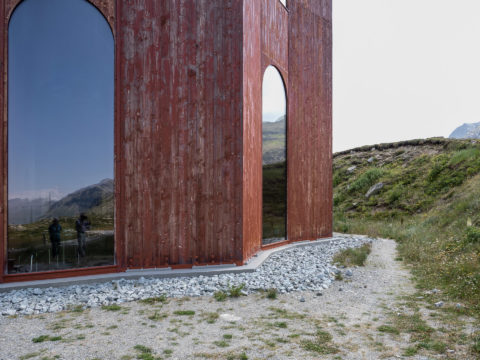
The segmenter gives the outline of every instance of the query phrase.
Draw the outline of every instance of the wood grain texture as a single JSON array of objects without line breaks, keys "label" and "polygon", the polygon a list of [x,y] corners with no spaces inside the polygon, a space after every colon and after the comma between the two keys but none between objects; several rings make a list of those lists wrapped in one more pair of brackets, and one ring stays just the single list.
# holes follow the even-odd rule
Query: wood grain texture
[{"label": "wood grain texture", "polygon": [[262,115],[262,79],[263,75],[261,61],[261,18],[260,14],[262,7],[261,2],[254,0],[245,0],[243,12],[243,40],[244,44],[243,55],[243,256],[242,260],[250,258],[260,249],[262,234]]},{"label": "wood grain texture", "polygon": [[120,70],[119,90],[120,102],[119,115],[122,120],[121,152],[123,156],[123,163],[116,176],[123,180],[122,221],[118,225],[124,236],[125,265],[129,267],[152,267],[164,265],[231,262],[242,259],[242,9],[242,2],[237,0],[212,0],[123,1],[118,4]]},{"label": "wood grain texture", "polygon": [[332,235],[332,66],[332,41],[331,2],[326,0],[290,0],[289,5],[289,69],[288,152],[288,234],[289,240],[311,240]]},{"label": "wood grain texture", "polygon": [[262,8],[261,13],[262,29],[261,27],[262,47],[262,63],[263,71],[270,65],[274,65],[281,73],[285,83],[288,84],[288,68],[289,18],[288,10],[277,0],[261,1]]},{"label": "wood grain texture", "polygon": [[0,134],[0,139],[1,143],[0,148],[1,152],[0,157],[0,167],[1,171],[0,182],[0,283],[3,282],[3,276],[6,271],[7,265],[7,261],[6,257],[7,251],[7,226],[6,206],[8,199],[6,178],[7,180],[7,168],[6,164],[7,154],[7,144],[6,140],[7,120],[6,94],[7,84],[6,72],[7,66],[6,61],[7,57],[6,36],[6,26],[7,22],[5,17],[6,5],[4,1],[0,1],[0,75],[1,79],[0,84],[0,109],[1,113]]}]

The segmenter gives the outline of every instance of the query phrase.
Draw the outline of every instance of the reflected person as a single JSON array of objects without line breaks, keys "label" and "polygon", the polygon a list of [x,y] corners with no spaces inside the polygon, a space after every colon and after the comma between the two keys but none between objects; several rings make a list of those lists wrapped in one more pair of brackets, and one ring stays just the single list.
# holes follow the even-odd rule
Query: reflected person
[{"label": "reflected person", "polygon": [[57,218],[53,218],[52,222],[50,225],[48,229],[51,243],[52,247],[52,255],[54,258],[58,256],[59,252],[59,248],[61,239],[61,234],[62,228],[60,224],[59,223],[59,219]]},{"label": "reflected person", "polygon": [[81,213],[79,218],[77,219],[75,223],[75,227],[77,232],[78,248],[78,253],[80,257],[85,257],[86,253],[86,231],[91,229],[90,228],[90,222],[88,221],[88,217],[83,213]]}]

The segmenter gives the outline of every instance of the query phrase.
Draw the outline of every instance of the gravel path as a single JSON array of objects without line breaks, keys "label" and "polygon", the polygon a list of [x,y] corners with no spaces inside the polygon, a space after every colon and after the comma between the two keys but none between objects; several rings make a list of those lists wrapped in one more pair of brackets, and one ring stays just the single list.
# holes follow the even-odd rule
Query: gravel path
[{"label": "gravel path", "polygon": [[[409,345],[406,338],[378,332],[377,328],[388,321],[388,311],[397,311],[398,296],[414,293],[409,272],[395,261],[395,243],[390,240],[373,240],[363,237],[342,236],[334,247],[336,251],[347,246],[356,246],[367,241],[372,241],[372,251],[364,268],[341,269],[345,281],[331,281],[336,269],[327,263],[334,251],[320,247],[289,250],[288,254],[277,254],[255,273],[215,279],[198,278],[191,284],[208,293],[231,284],[246,283],[248,295],[219,302],[210,295],[197,297],[183,297],[192,279],[181,279],[183,285],[173,286],[173,282],[145,279],[139,282],[120,282],[117,288],[108,283],[108,293],[131,287],[146,294],[158,295],[171,288],[169,295],[178,297],[148,301],[122,302],[124,298],[105,300],[109,304],[120,305],[85,308],[85,292],[90,286],[81,287],[77,295],[77,287],[60,290],[60,294],[71,302],[83,306],[68,311],[22,316],[0,316],[0,359],[123,359],[351,359],[402,359],[403,350]],[[274,299],[268,299],[265,292],[255,290],[262,286],[271,287],[275,285],[285,291]],[[29,298],[50,296],[47,289],[42,295],[26,294]],[[438,358],[416,355],[408,358],[422,360]],[[7,299],[20,294],[8,294]],[[303,276],[305,281],[298,281]]]},{"label": "gravel path", "polygon": [[79,285],[60,288],[34,289],[24,289],[0,294],[0,314],[12,316],[17,314],[28,315],[67,310],[77,306],[88,308],[134,301],[164,295],[168,297],[199,296],[209,296],[220,290],[227,290],[232,287],[244,286],[243,291],[244,295],[264,289],[275,288],[281,293],[297,291],[319,291],[327,288],[332,282],[338,269],[329,263],[336,252],[349,247],[356,247],[371,240],[362,236],[338,236],[329,243],[294,248],[274,254],[253,273],[229,274],[211,276],[187,277],[167,279],[157,279],[121,280],[103,284]]}]

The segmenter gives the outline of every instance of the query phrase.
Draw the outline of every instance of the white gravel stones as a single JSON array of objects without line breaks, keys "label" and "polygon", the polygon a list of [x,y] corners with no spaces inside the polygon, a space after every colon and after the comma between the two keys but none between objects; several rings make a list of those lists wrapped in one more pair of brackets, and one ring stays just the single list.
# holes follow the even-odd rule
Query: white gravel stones
[{"label": "white gravel stones", "polygon": [[220,317],[223,320],[229,322],[237,322],[242,320],[242,318],[234,315],[225,313],[226,314],[221,314]]},{"label": "white gravel stones", "polygon": [[65,310],[76,306],[91,307],[121,303],[165,295],[169,297],[198,296],[210,296],[215,292],[221,290],[227,291],[229,287],[244,284],[243,292],[246,294],[275,287],[279,293],[285,293],[297,291],[310,291],[319,292],[329,287],[339,270],[330,263],[334,254],[346,248],[357,247],[373,240],[362,236],[345,236],[336,236],[332,242],[288,249],[271,255],[255,272],[192,277],[183,277],[163,279],[149,278],[141,278],[137,280],[117,280],[107,283],[76,285],[61,288],[29,289],[14,290],[6,293],[0,293],[0,314],[5,315],[28,314],[35,314]]}]

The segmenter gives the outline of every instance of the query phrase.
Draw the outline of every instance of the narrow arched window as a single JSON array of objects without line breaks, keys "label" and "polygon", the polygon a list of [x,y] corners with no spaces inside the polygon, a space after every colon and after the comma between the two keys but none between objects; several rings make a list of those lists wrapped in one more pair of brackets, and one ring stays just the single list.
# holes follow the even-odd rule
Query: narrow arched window
[{"label": "narrow arched window", "polygon": [[269,66],[266,70],[264,75],[262,89],[262,135],[263,191],[263,209],[262,213],[263,219],[263,245],[285,240],[287,236],[286,232],[287,218],[287,178],[286,174],[287,146],[286,138],[287,132],[286,92],[284,82],[278,70],[274,66]]},{"label": "narrow arched window", "polygon": [[114,40],[109,24],[98,10],[86,0],[24,0],[13,12],[8,29],[8,273],[20,273],[114,264]]}]

